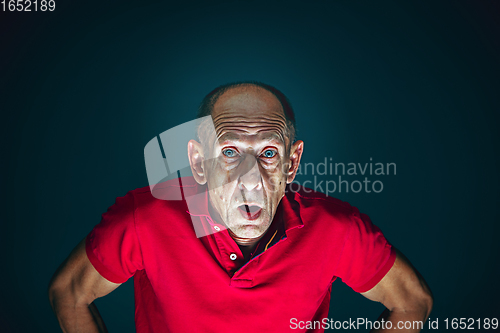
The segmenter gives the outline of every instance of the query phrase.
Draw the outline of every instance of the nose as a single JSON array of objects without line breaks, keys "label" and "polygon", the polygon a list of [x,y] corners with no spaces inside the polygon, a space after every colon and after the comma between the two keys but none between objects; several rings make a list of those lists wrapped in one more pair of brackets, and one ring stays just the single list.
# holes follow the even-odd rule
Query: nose
[{"label": "nose", "polygon": [[256,190],[260,190],[262,186],[260,170],[257,162],[255,156],[251,155],[252,154],[247,154],[244,159],[242,169],[243,171],[239,178],[238,186],[240,190],[246,189],[247,191]]}]

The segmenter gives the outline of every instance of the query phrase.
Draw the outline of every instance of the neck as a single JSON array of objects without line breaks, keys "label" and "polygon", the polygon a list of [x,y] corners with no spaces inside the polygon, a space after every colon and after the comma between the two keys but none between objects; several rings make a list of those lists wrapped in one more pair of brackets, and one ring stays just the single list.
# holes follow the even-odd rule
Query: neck
[{"label": "neck", "polygon": [[228,228],[229,235],[233,238],[238,245],[243,246],[250,247],[254,247],[263,236],[264,234],[261,235],[261,236],[254,238],[248,238],[240,237],[235,234]]},{"label": "neck", "polygon": [[245,259],[249,259],[248,258],[257,245],[259,241],[264,235],[265,233],[262,235],[258,237],[254,238],[246,238],[240,237],[236,235],[228,228],[228,232],[231,237],[232,237],[239,247]]}]

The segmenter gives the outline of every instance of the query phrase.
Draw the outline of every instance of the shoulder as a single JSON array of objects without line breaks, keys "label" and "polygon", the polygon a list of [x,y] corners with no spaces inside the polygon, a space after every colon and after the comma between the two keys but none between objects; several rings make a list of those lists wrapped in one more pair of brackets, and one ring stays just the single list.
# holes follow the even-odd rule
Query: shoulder
[{"label": "shoulder", "polygon": [[[172,240],[182,238],[196,238],[193,228],[193,224],[186,201],[181,198],[193,194],[189,191],[193,191],[197,188],[188,182],[186,182],[186,186],[182,186],[182,195],[180,200],[166,200],[155,197],[149,186],[142,187],[130,190],[123,196],[117,197],[115,202],[102,216],[101,222],[94,228],[102,236],[103,242],[107,238],[111,238],[111,235],[128,235],[127,237],[137,237],[137,241],[144,247],[146,243],[155,244],[158,242],[162,242],[168,239]],[[165,193],[180,192],[181,188],[173,182],[168,181],[161,185]]]},{"label": "shoulder", "polygon": [[301,186],[297,184],[293,184],[293,186],[287,186],[286,191],[286,198],[291,202],[296,203],[300,208],[302,212],[307,212],[310,214],[314,211],[314,214],[328,214],[335,217],[341,218],[359,214],[359,212],[356,207],[352,206],[347,202],[341,200],[313,190],[309,188]]},{"label": "shoulder", "polygon": [[116,222],[125,223],[126,220],[137,226],[150,226],[164,223],[166,218],[170,223],[186,220],[187,208],[185,198],[196,194],[200,189],[192,179],[174,179],[158,184],[153,189],[149,186],[142,187],[130,190],[123,195],[116,197],[115,203],[107,209],[103,216],[107,219],[113,218]]},{"label": "shoulder", "polygon": [[153,186],[146,186],[129,191],[126,196],[132,197],[137,208],[146,208],[160,204],[163,206],[176,205],[178,206],[179,202],[184,201],[186,197],[191,196],[199,192],[200,189],[193,177],[183,177],[181,178],[176,178],[162,182]]},{"label": "shoulder", "polygon": [[[358,219],[354,217],[358,210],[348,203],[320,192],[294,184],[293,188],[287,188],[284,205],[285,211],[291,212],[286,208],[291,206],[294,216],[298,216],[303,225],[302,239],[313,242],[317,248],[330,253],[341,253],[343,247]],[[287,216],[291,216],[290,212]]]}]

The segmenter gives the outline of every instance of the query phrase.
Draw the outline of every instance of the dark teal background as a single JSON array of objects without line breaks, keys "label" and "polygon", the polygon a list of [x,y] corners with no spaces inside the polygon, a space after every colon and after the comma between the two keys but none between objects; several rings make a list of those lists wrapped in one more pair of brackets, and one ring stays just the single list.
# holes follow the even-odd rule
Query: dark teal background
[{"label": "dark teal background", "polygon": [[[0,105],[2,124],[2,179],[0,324],[2,332],[57,332],[58,323],[50,308],[46,291],[51,276],[70,251],[98,222],[102,213],[129,190],[147,185],[143,156],[144,145],[156,135],[176,125],[192,120],[203,96],[218,85],[237,80],[258,80],[274,85],[289,97],[296,111],[299,138],[305,142],[304,162],[321,163],[325,157],[344,163],[395,162],[398,174],[371,178],[384,181],[382,193],[335,193],[336,197],[351,203],[369,216],[424,275],[436,298],[431,318],[439,317],[441,330],[445,318],[463,317],[468,318],[500,317],[498,301],[499,261],[499,111],[500,7],[498,1],[387,2],[383,1],[228,1],[168,3],[161,1],[56,1],[56,12],[0,13]],[[110,295],[96,301],[110,332],[134,332],[133,284],[131,279]],[[337,280],[333,288],[330,317],[337,320],[362,317],[375,320],[384,307],[365,299]]]}]

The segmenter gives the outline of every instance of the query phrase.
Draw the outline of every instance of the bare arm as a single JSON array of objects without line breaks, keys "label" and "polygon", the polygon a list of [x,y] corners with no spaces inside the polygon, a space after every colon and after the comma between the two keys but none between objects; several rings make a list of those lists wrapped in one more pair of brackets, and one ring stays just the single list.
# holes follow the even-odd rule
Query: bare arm
[{"label": "bare arm", "polygon": [[90,262],[85,251],[85,239],[83,239],[71,253],[67,259],[63,262],[54,275],[49,286],[49,299],[52,307],[57,317],[62,330],[69,333],[78,332],[92,333],[97,332],[106,332],[105,326],[96,306],[92,303],[95,299],[106,295],[117,288],[120,284],[113,283],[105,279],[98,273]]},{"label": "bare arm", "polygon": [[[375,287],[368,291],[361,294],[369,299],[382,303],[387,308],[381,315],[378,320],[391,321],[392,325],[392,330],[397,330],[407,332],[419,332],[422,327],[417,324],[420,320],[423,324],[427,319],[431,311],[433,303],[433,299],[432,294],[424,279],[413,267],[410,262],[406,259],[402,253],[397,250],[397,256],[394,265],[386,275]],[[388,332],[389,325],[385,325],[383,329],[374,330],[371,332]],[[407,325],[405,329],[404,325],[405,321]],[[401,323],[399,329],[397,323]]]}]

